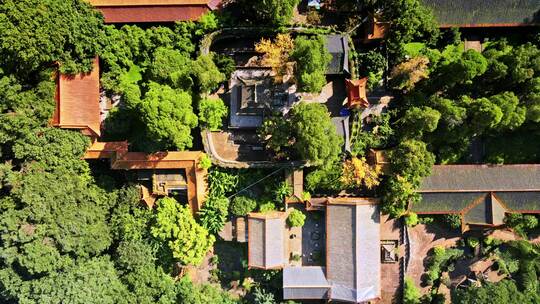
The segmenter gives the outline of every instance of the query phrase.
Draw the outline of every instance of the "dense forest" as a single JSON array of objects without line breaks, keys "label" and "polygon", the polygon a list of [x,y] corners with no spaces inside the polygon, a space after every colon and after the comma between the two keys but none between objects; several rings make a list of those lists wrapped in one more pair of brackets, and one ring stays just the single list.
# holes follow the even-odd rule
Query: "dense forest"
[{"label": "dense forest", "polygon": [[[228,25],[267,25],[282,32],[290,23],[297,0],[233,1],[221,14],[206,14],[198,21],[153,26],[105,25],[101,15],[83,0],[7,0],[0,2],[0,236],[0,303],[276,303],[280,297],[280,272],[250,270],[242,264],[242,272],[216,271],[214,284],[195,284],[179,273],[186,267],[200,265],[210,251],[224,245],[217,235],[230,215],[243,216],[250,212],[283,209],[283,199],[291,194],[290,186],[276,178],[267,180],[250,191],[244,190],[254,181],[264,180],[278,171],[209,169],[207,202],[200,214],[192,215],[189,209],[172,198],[161,198],[152,210],[140,204],[139,190],[127,174],[113,172],[101,163],[89,163],[81,158],[91,141],[78,132],[52,128],[49,123],[55,108],[55,80],[58,73],[73,74],[91,71],[94,58],[100,57],[101,85],[108,96],[122,100],[105,121],[103,140],[129,140],[131,149],[139,151],[186,150],[200,145],[200,127],[218,131],[228,110],[222,100],[208,97],[230,75],[235,63],[229,58],[215,54],[201,55],[197,47],[205,34]],[[419,199],[415,190],[434,164],[464,163],[473,160],[490,163],[532,163],[540,161],[540,35],[519,39],[490,41],[482,52],[464,49],[457,30],[440,31],[431,13],[418,0],[366,1],[335,1],[351,10],[359,3],[364,11],[380,12],[382,19],[393,23],[383,46],[361,47],[351,55],[361,76],[368,76],[370,88],[376,90],[385,76],[390,76],[389,87],[394,99],[388,112],[371,120],[372,128],[354,133],[351,155],[340,154],[342,144],[323,105],[300,103],[286,119],[272,118],[258,131],[262,137],[273,136],[266,144],[277,159],[301,158],[314,164],[306,176],[306,191],[331,194],[343,190],[382,195],[384,212],[396,217],[409,216],[406,209],[408,202]],[[492,249],[506,252],[510,279],[486,287],[461,290],[454,295],[460,303],[488,302],[492,299],[524,303],[538,301],[538,248],[518,242]],[[319,91],[325,83],[324,70],[330,59],[320,35],[296,38],[286,55],[297,63],[299,86],[307,92]],[[392,166],[387,176],[367,165],[364,155],[369,148],[387,149]],[[231,282],[243,280],[247,294],[241,297],[225,292]],[[406,284],[405,299],[420,303],[414,287]],[[288,219],[291,226],[301,226],[305,218],[296,213]],[[443,253],[432,259],[437,268],[451,259]],[[470,153],[475,144],[486,148],[482,156]],[[205,159],[205,168],[211,167],[209,159]],[[524,225],[520,218],[514,225]]]}]

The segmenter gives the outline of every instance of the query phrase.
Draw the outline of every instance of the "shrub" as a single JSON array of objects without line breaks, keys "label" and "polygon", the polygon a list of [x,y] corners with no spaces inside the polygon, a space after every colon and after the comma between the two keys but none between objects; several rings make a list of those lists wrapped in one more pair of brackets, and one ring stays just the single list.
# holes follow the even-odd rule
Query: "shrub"
[{"label": "shrub", "polygon": [[420,302],[420,292],[410,277],[406,277],[404,283],[403,300],[403,304],[419,304]]},{"label": "shrub", "polygon": [[467,245],[472,248],[474,249],[475,248],[479,245],[479,241],[478,238],[473,237],[469,237],[468,239],[467,237]]},{"label": "shrub", "polygon": [[416,213],[410,212],[404,218],[405,223],[408,227],[412,227],[416,226],[419,222],[418,216]]},{"label": "shrub", "polygon": [[276,208],[274,203],[272,202],[266,202],[268,203],[264,203],[259,206],[259,210],[261,213],[265,213],[270,211],[274,211]]},{"label": "shrub", "polygon": [[302,196],[302,200],[304,201],[308,201],[311,199],[311,195],[310,192],[306,191],[303,191]]},{"label": "shrub", "polygon": [[199,121],[206,127],[211,131],[216,131],[220,129],[222,125],[223,118],[227,116],[227,108],[222,99],[216,99],[204,98],[199,103]]},{"label": "shrub", "polygon": [[291,260],[296,262],[301,260],[302,256],[299,254],[295,253],[291,253]]},{"label": "shrub", "polygon": [[198,164],[198,168],[201,169],[208,169],[211,167],[212,163],[210,159],[207,154],[203,154],[199,159]]},{"label": "shrub", "polygon": [[427,270],[427,278],[426,283],[429,285],[433,285],[434,282],[439,279],[442,272],[452,269],[452,263],[457,259],[463,256],[463,250],[454,248],[447,249],[441,246],[435,246],[433,249],[433,253],[430,255]]},{"label": "shrub", "polygon": [[306,217],[306,215],[302,212],[299,210],[295,209],[293,210],[292,210],[287,219],[287,223],[292,227],[301,227],[304,225]]},{"label": "shrub", "polygon": [[506,225],[512,228],[519,234],[526,237],[527,232],[532,229],[536,228],[538,225],[538,218],[533,215],[526,215],[515,213],[510,213],[505,217],[504,221]]},{"label": "shrub", "polygon": [[237,216],[244,216],[253,211],[257,206],[257,202],[253,199],[249,197],[245,196],[236,196],[233,200],[230,207],[232,214],[236,215]]},{"label": "shrub", "polygon": [[447,214],[443,215],[443,222],[450,226],[451,228],[456,229],[460,229],[461,227],[461,216],[458,214]]}]

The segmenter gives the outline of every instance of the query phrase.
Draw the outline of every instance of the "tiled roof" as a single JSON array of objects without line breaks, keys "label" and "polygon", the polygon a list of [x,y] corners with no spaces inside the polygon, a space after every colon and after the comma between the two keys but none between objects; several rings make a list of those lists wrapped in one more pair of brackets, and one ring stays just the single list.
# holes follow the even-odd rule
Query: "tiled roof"
[{"label": "tiled roof", "polygon": [[86,74],[70,75],[60,74],[57,79],[56,108],[53,118],[52,124],[57,127],[71,129],[81,129],[87,135],[98,137],[100,136],[100,108],[99,104],[100,94],[99,65],[99,61],[96,57],[94,61],[94,68],[90,73]]},{"label": "tiled roof", "polygon": [[104,17],[106,23],[132,23],[155,22],[169,22],[191,20],[197,20],[204,14],[211,10],[217,9],[221,5],[221,1],[217,0],[119,0],[89,0],[90,3],[100,10]]},{"label": "tiled roof", "polygon": [[540,192],[498,192],[494,194],[497,199],[506,207],[514,212],[521,212],[526,213],[529,211],[540,212]]},{"label": "tiled roof", "polygon": [[475,201],[482,198],[487,193],[483,192],[447,192],[443,193],[421,193],[421,200],[410,207],[411,211],[418,213],[456,213],[461,211]]},{"label": "tiled roof", "polygon": [[418,192],[473,192],[496,191],[540,191],[540,165],[531,164],[525,165],[439,165],[433,166],[431,175],[427,177],[423,180]]},{"label": "tiled roof", "polygon": [[170,5],[207,5],[211,0],[86,0],[91,4],[96,7],[105,6],[150,6],[165,5],[163,6]]},{"label": "tiled roof", "polygon": [[284,213],[278,212],[268,213],[268,215],[257,213],[250,214],[248,218],[248,266],[253,267],[266,269],[283,267],[287,261],[285,254],[285,218]]},{"label": "tiled roof", "polygon": [[340,35],[326,35],[326,46],[332,58],[327,68],[326,74],[332,75],[341,74],[344,72],[349,72],[348,61],[348,54],[349,50],[348,43],[348,37]]},{"label": "tiled roof", "polygon": [[305,266],[303,267],[286,267],[283,271],[283,297],[285,300],[290,299],[327,299],[330,285],[326,278],[324,267],[316,266]]},{"label": "tiled roof", "polygon": [[329,295],[331,299],[357,303],[372,300],[380,296],[380,214],[378,205],[365,204],[365,202],[346,204],[347,201],[331,203],[327,207],[327,222],[326,226],[327,234],[327,246],[326,261],[327,279],[332,287]]},{"label": "tiled roof", "polygon": [[484,26],[512,26],[528,24],[540,24],[540,19],[538,13],[540,9],[540,1],[536,0],[423,0],[424,4],[428,7],[432,9],[439,23],[442,27],[459,26],[479,27]]},{"label": "tiled roof", "polygon": [[201,208],[206,196],[206,171],[198,168],[198,162],[204,153],[200,151],[162,152],[150,154],[139,152],[128,152],[128,146],[127,142],[102,142],[96,141],[87,150],[84,156],[85,159],[110,159],[111,169],[120,170],[136,170],[159,169],[185,169],[187,181],[189,203],[193,211],[196,212]]}]

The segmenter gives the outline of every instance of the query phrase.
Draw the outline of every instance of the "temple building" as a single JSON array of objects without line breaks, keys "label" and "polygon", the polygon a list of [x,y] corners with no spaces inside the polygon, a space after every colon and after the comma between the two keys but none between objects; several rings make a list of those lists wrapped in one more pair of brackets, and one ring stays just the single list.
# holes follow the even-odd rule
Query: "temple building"
[{"label": "temple building", "polygon": [[421,196],[421,200],[408,206],[410,210],[418,214],[456,214],[460,216],[463,232],[477,228],[494,228],[504,224],[504,218],[507,213],[540,213],[540,165],[526,164],[524,165],[438,165],[433,167],[432,174],[424,179],[418,191]]},{"label": "temple building", "polygon": [[221,0],[88,0],[88,2],[98,9],[103,14],[106,23],[140,23],[159,22],[192,21],[197,20],[203,15],[218,8],[221,4]]},{"label": "temple building", "polygon": [[170,195],[175,195],[190,206],[194,213],[198,212],[202,206],[206,193],[206,178],[207,170],[199,168],[198,164],[204,153],[200,151],[176,151],[149,153],[129,151],[129,142],[102,142],[98,140],[101,134],[101,121],[104,117],[100,105],[99,59],[95,58],[94,67],[90,73],[74,75],[59,74],[57,78],[56,101],[56,109],[51,120],[51,125],[59,128],[77,130],[91,138],[92,143],[83,157],[88,160],[104,159],[110,162],[111,169],[116,170],[136,171],[138,180],[141,185],[141,199],[151,208],[158,197]]},{"label": "temple building", "polygon": [[[317,198],[307,205],[307,212],[322,212],[323,216],[315,223],[306,224],[300,230],[301,238],[291,227],[287,227],[286,220],[287,212],[252,213],[248,217],[248,266],[252,268],[275,269],[283,269],[283,300],[326,300],[353,303],[363,303],[381,298],[381,240],[379,200],[371,198],[339,197],[337,198]],[[301,256],[295,251],[301,247]]]}]

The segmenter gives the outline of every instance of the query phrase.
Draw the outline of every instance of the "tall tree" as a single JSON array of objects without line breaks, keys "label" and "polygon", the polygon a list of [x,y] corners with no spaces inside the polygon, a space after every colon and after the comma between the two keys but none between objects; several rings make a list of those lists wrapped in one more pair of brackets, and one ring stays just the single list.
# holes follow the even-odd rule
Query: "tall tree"
[{"label": "tall tree", "polygon": [[296,75],[299,85],[299,89],[305,92],[315,93],[319,93],[326,83],[326,71],[332,57],[326,47],[325,37],[320,36],[309,38],[301,36],[295,39],[294,49],[291,56],[296,62],[297,66]]},{"label": "tall tree", "polygon": [[193,109],[191,103],[191,96],[186,92],[179,90],[175,90],[166,85],[161,85],[157,83],[151,82],[148,91],[145,95],[139,106],[139,110],[143,121],[146,125],[149,137],[156,143],[158,148],[163,149],[169,149],[169,148],[182,150],[192,146],[192,140],[191,129],[197,126],[198,122],[197,116],[193,113]]},{"label": "tall tree", "polygon": [[264,0],[258,1],[242,0],[238,0],[238,4],[245,9],[247,8],[246,12],[252,14],[250,20],[254,15],[256,20],[251,20],[266,23],[268,25],[285,25],[289,23],[293,15],[294,9],[300,2],[300,0]]},{"label": "tall tree", "polygon": [[215,99],[206,98],[199,101],[199,120],[201,123],[212,131],[216,131],[220,129],[222,125],[223,121],[227,114],[228,110],[222,99],[217,98]]},{"label": "tall tree", "polygon": [[193,265],[197,266],[201,264],[208,251],[213,244],[215,240],[214,236],[209,234],[208,231],[198,224],[192,216],[190,206],[181,206],[174,198],[161,198],[157,203],[157,210],[156,221],[151,230],[153,236],[161,242],[166,242],[171,252],[174,259],[183,265]]},{"label": "tall tree", "polygon": [[291,34],[278,34],[274,41],[264,38],[258,43],[255,46],[256,51],[264,54],[262,60],[262,65],[271,67],[274,74],[274,78],[278,83],[283,81],[283,77],[288,74],[288,64],[290,60],[290,55],[293,49],[294,43],[290,35]]},{"label": "tall tree", "polygon": [[330,114],[324,105],[317,103],[308,103],[302,102],[291,109],[289,120],[278,117],[273,118],[266,121],[259,131],[262,138],[267,142],[267,146],[274,151],[279,152],[288,152],[291,148],[301,159],[309,161],[316,165],[331,164],[338,159],[342,149],[343,140],[337,135],[337,131],[330,118]]},{"label": "tall tree", "polygon": [[58,62],[62,72],[72,73],[91,70],[93,59],[99,50],[99,42],[102,36],[103,20],[100,13],[93,9],[91,5],[85,1],[79,0],[58,1],[54,0],[7,0],[0,3],[0,28],[2,28],[2,35],[0,35],[0,52],[5,68],[27,75],[40,67]]}]

